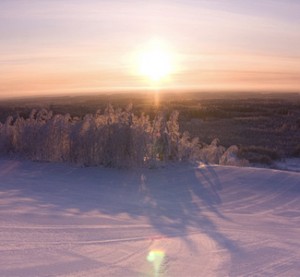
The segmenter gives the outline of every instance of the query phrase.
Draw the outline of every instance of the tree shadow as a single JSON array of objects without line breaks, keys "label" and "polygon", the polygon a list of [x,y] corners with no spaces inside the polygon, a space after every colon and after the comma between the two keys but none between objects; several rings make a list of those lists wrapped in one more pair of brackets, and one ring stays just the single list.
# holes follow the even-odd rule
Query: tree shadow
[{"label": "tree shadow", "polygon": [[[218,230],[211,217],[216,217],[223,220],[229,220],[219,211],[218,206],[222,204],[222,201],[218,191],[223,189],[218,176],[212,167],[207,166],[202,168],[177,168],[175,170],[160,170],[155,177],[150,175],[148,180],[141,186],[144,188],[141,194],[144,202],[143,208],[147,210],[145,213],[156,230],[166,236],[178,235],[182,237],[191,249],[196,250],[189,238],[189,234],[195,232],[204,233],[221,247],[229,250],[237,249],[237,245]],[[144,180],[146,175],[142,175]]]},{"label": "tree shadow", "polygon": [[[18,199],[18,203],[14,202],[8,203],[3,209],[12,210],[18,206],[22,209],[22,199],[31,199],[30,205],[38,209],[45,209],[51,213],[50,221],[55,222],[55,216],[60,217],[68,215],[70,220],[70,213],[73,222],[80,224],[76,217],[92,213],[96,214],[91,222],[99,224],[105,224],[102,217],[96,218],[99,214],[108,216],[108,222],[114,219],[118,220],[118,216],[124,214],[137,223],[141,218],[149,223],[154,231],[153,235],[160,235],[166,237],[180,237],[192,251],[197,251],[197,247],[192,242],[188,235],[195,233],[202,233],[209,237],[220,247],[231,251],[238,249],[238,245],[219,230],[213,219],[228,220],[220,211],[219,207],[223,204],[220,192],[222,185],[214,167],[208,166],[197,168],[187,165],[180,166],[176,165],[161,169],[145,169],[127,170],[100,168],[81,168],[60,164],[53,164],[26,162],[0,161],[0,191],[5,198],[11,191]],[[38,216],[32,217],[31,213],[23,212],[22,219],[32,223],[49,224],[49,217]],[[126,224],[132,224],[128,218]],[[120,221],[120,228],[125,223]]]}]

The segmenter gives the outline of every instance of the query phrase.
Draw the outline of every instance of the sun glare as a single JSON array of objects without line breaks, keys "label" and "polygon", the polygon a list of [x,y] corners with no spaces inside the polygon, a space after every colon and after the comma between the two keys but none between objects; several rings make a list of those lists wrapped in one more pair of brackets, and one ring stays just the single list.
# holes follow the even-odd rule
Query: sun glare
[{"label": "sun glare", "polygon": [[139,73],[154,82],[158,82],[161,81],[170,75],[174,69],[173,64],[172,52],[168,48],[166,44],[160,41],[153,41],[141,50],[140,51],[138,59]]}]

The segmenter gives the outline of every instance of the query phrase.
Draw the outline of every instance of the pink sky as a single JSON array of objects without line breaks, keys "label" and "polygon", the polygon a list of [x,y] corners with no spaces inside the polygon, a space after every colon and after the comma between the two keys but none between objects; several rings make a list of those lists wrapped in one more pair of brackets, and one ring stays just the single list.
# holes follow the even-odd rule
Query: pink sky
[{"label": "pink sky", "polygon": [[80,1],[39,1],[5,0],[0,2],[0,97],[50,93],[105,91],[151,88],[149,81],[139,75],[133,57],[138,49],[154,38],[167,42],[176,58],[176,70],[159,86],[163,89],[168,88],[183,90],[226,90],[299,91],[300,80],[300,2],[291,0],[284,1],[270,0],[261,1],[255,0],[201,1],[133,1],[98,1],[94,0]]}]

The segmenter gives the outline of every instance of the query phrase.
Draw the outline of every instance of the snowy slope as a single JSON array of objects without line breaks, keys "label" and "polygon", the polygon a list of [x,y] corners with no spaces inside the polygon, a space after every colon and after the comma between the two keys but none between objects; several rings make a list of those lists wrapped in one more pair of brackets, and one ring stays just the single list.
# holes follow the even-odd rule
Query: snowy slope
[{"label": "snowy slope", "polygon": [[62,164],[54,164],[0,160],[0,276],[136,276],[300,276],[300,173],[263,169],[214,166],[204,166],[196,168],[190,165],[172,166],[167,168],[150,170],[143,169],[129,170],[94,168],[77,168]]}]

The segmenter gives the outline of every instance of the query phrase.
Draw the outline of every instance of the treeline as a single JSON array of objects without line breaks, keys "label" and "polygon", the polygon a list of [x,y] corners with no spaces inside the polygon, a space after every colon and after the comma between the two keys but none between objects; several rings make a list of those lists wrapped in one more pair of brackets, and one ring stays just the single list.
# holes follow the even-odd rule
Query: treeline
[{"label": "treeline", "polygon": [[114,108],[109,104],[103,112],[99,110],[94,114],[88,114],[81,118],[58,114],[54,115],[51,111],[43,109],[39,111],[33,110],[27,119],[20,117],[14,118],[9,116],[4,124],[0,123],[0,154],[5,155],[16,155],[30,160],[58,162],[69,162],[87,166],[125,167],[142,166],[153,166],[160,162],[200,160],[207,162],[230,164],[240,163],[235,156],[237,149],[232,147],[227,150],[218,144],[217,139],[210,145],[205,145],[196,138],[191,138],[187,132],[179,133],[178,115],[177,111],[172,112],[168,118],[164,113],[160,112],[151,120],[145,113],[138,116],[133,113],[131,104],[124,110]]}]

